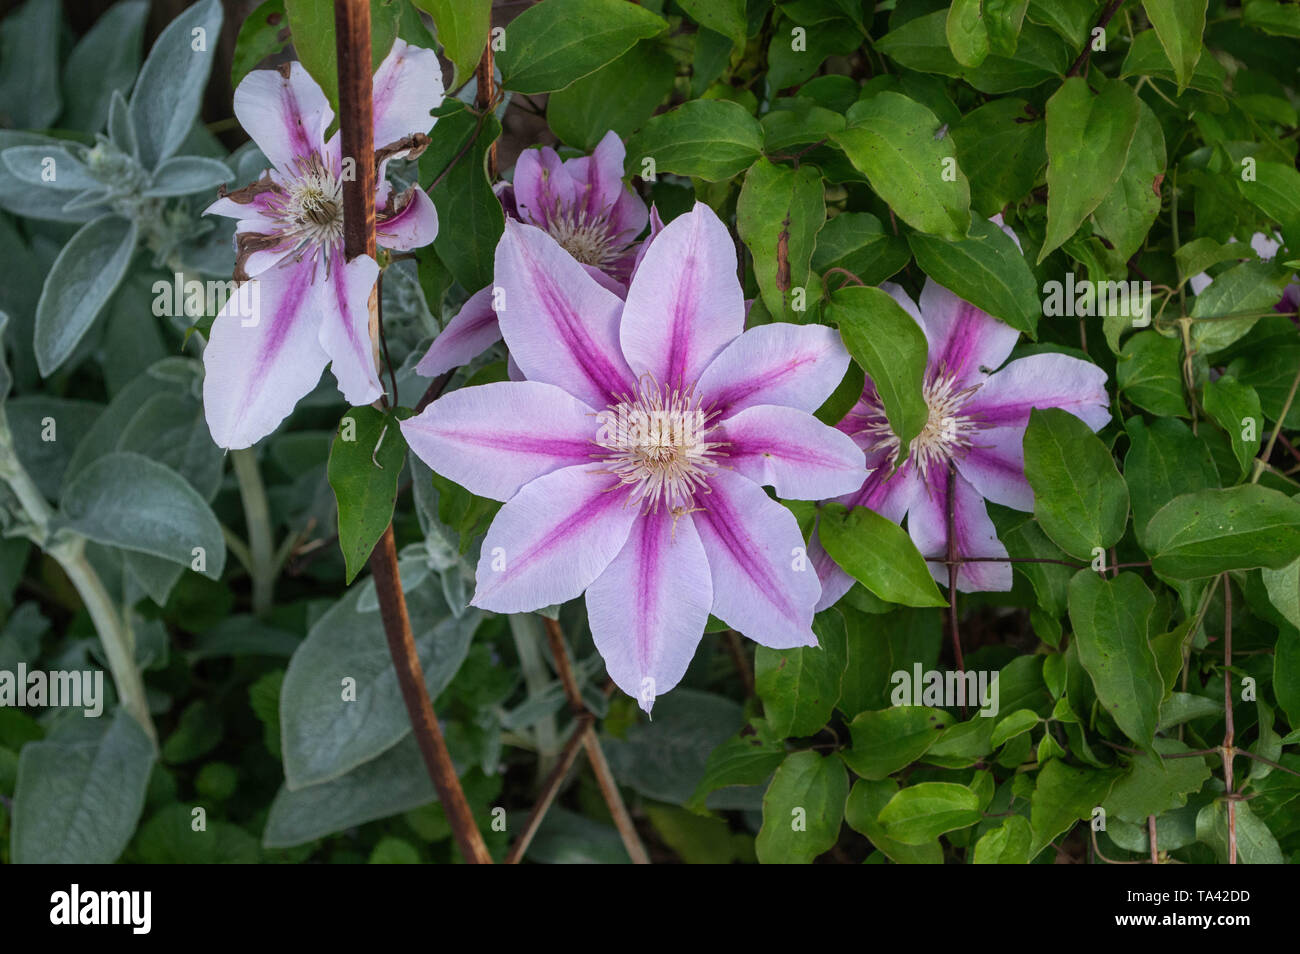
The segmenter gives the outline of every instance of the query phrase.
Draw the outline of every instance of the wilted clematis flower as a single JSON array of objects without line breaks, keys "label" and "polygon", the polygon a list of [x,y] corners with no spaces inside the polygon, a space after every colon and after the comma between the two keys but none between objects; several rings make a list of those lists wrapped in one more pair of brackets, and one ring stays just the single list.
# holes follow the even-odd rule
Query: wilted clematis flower
[{"label": "wilted clematis flower", "polygon": [[[1097,430],[1109,421],[1104,371],[1089,362],[1062,354],[1044,353],[1020,358],[999,369],[1017,342],[1018,332],[927,279],[918,308],[900,287],[887,283],[882,286],[923,328],[930,348],[922,392],[929,408],[928,423],[912,443],[907,461],[894,471],[900,448],[869,377],[860,400],[838,426],[865,450],[871,474],[858,490],[836,499],[848,507],[865,506],[900,525],[906,515],[908,533],[924,557],[946,556],[949,463],[956,464],[954,522],[958,555],[969,557],[1007,556],[985,507],[985,500],[1023,511],[1033,511],[1033,492],[1024,475],[1023,436],[1032,408],[1062,408]],[[956,583],[960,591],[1004,591],[1012,588],[1011,564],[1000,562],[974,562],[960,566]],[[852,586],[852,578],[838,567],[815,539],[811,551],[824,587],[818,610],[834,604]],[[929,569],[938,581],[947,583],[947,567],[932,562]]]},{"label": "wilted clematis flower", "polygon": [[[633,244],[650,217],[642,199],[622,181],[626,147],[613,131],[607,133],[592,154],[563,161],[551,147],[525,150],[516,163],[513,185],[504,184],[497,190],[507,216],[543,229],[599,282],[622,298],[642,247]],[[431,378],[466,363],[502,337],[492,302],[492,286],[474,293],[438,336],[415,370]],[[656,217],[652,234],[660,227]]]},{"label": "wilted clematis flower", "polygon": [[454,390],[400,426],[411,447],[433,469],[477,494],[505,502],[483,541],[473,605],[504,613],[530,611],[585,594],[593,637],[614,681],[649,711],[655,698],[681,680],[711,613],[763,645],[780,648],[816,645],[810,623],[820,590],[794,516],[760,489],[768,483],[784,498],[811,499],[849,492],[864,479],[864,456],[852,439],[812,417],[843,375],[849,359],[833,328],[772,323],[744,331],[744,304],[732,238],[709,207],[699,204],[666,226],[646,253],[623,300],[595,281],[554,239],[537,227],[509,221],[496,253],[495,272],[506,299],[499,314],[505,342],[525,379]]},{"label": "wilted clematis flower", "polygon": [[[273,165],[258,181],[220,198],[206,211],[236,218],[236,279],[244,283],[216,317],[204,355],[204,399],[206,418],[215,443],[226,448],[246,448],[273,430],[315,386],[328,363],[346,400],[353,405],[369,404],[382,394],[369,333],[368,300],[378,273],[378,263],[365,255],[344,263],[342,185],[346,175],[355,175],[355,162],[342,156],[339,135],[323,138],[333,116],[323,92],[296,61],[280,69],[251,71],[234,92],[235,115]],[[420,154],[434,121],[429,113],[444,97],[436,53],[397,41],[373,78],[378,245],[398,251],[423,246],[435,238],[438,224],[432,200],[416,185],[398,194],[386,180],[386,161]]]}]

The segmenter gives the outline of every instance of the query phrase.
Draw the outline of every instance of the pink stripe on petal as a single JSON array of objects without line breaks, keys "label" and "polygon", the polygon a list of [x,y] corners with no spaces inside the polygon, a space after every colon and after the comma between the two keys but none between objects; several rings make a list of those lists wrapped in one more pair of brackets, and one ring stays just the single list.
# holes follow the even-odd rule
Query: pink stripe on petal
[{"label": "pink stripe on petal", "polygon": [[708,560],[696,529],[690,518],[674,519],[665,508],[636,520],[620,553],[587,590],[586,600],[593,639],[614,682],[649,714],[656,697],[675,687],[685,673],[703,635],[713,598]]},{"label": "pink stripe on petal", "polygon": [[508,220],[495,259],[496,286],[503,290],[504,302],[497,312],[503,336],[515,361],[529,379],[558,385],[593,408],[603,408],[632,390],[633,377],[618,346],[618,324],[623,302],[591,278],[582,266],[541,229]]},{"label": "pink stripe on petal", "polygon": [[293,174],[298,161],[323,152],[324,132],[334,117],[324,93],[299,62],[291,62],[275,70],[255,70],[247,74],[236,89],[233,97],[234,111],[241,125],[276,168],[282,173]]},{"label": "pink stripe on petal", "polygon": [[400,211],[387,217],[379,216],[376,227],[377,244],[382,248],[402,251],[422,247],[432,242],[438,234],[438,219],[436,209],[431,197],[416,185],[397,198],[398,202],[406,202]]},{"label": "pink stripe on petal", "polygon": [[611,478],[590,464],[561,468],[527,483],[498,513],[484,539],[476,575],[477,586],[472,605],[500,613],[528,612],[576,598],[600,575],[621,550],[639,511],[626,505],[627,495],[611,490]]},{"label": "pink stripe on petal", "polygon": [[768,497],[758,485],[737,474],[721,470],[710,479],[710,494],[696,496],[698,510],[689,516],[696,526],[708,558],[713,587],[713,614],[747,637],[773,649],[817,645],[811,627],[813,608],[820,596],[822,586],[806,556],[803,539],[793,513]]},{"label": "pink stripe on petal", "polygon": [[557,387],[537,382],[496,382],[457,390],[433,402],[424,412],[401,423],[402,432],[413,450],[432,469],[481,496],[507,501],[525,484],[557,469],[591,462],[596,430],[595,412]]},{"label": "pink stripe on petal", "polygon": [[416,366],[416,373],[431,378],[468,363],[502,337],[496,315],[492,308],[492,287],[488,286],[473,294],[437,337]]},{"label": "pink stripe on petal", "polygon": [[[959,474],[954,479],[956,494],[954,516],[957,555],[964,557],[1006,557],[1007,551],[997,536],[983,499],[971,484]],[[947,552],[947,490],[948,472],[946,468],[934,468],[929,473],[924,493],[919,494],[908,512],[907,531],[923,556],[943,558]],[[975,562],[961,565],[957,577],[957,589],[962,592],[991,591],[1009,591],[1012,586],[1012,566],[1005,562]],[[944,586],[948,583],[947,567],[937,562],[929,562],[931,575]]]},{"label": "pink stripe on petal", "polygon": [[258,278],[242,284],[216,317],[203,356],[205,371],[203,390],[205,416],[214,442],[227,449],[247,448],[274,430],[292,411],[297,402],[315,387],[329,358],[318,342],[321,316],[313,306],[311,263],[271,270]]},{"label": "pink stripe on petal", "polygon": [[812,412],[821,406],[839,383],[848,367],[849,357],[836,330],[827,326],[772,323],[747,330],[727,346],[711,363],[700,378],[697,393],[724,418],[750,406],[762,404],[784,405]]},{"label": "pink stripe on petal", "polygon": [[756,405],[727,418],[708,438],[725,443],[726,464],[742,475],[760,484],[772,486],[780,497],[787,499],[818,500],[849,492],[861,485],[867,474],[863,453],[850,437],[822,423],[805,411],[775,405]]},{"label": "pink stripe on petal", "polygon": [[373,82],[373,115],[375,148],[381,148],[414,133],[428,133],[435,124],[430,111],[442,102],[444,94],[441,71],[437,55],[433,50],[412,46],[399,38],[374,75]]},{"label": "pink stripe on petal", "polygon": [[1024,474],[1023,425],[1003,428],[993,428],[977,431],[974,439],[977,444],[957,460],[958,471],[982,497],[1004,506],[1027,512],[1033,511],[1034,494]]},{"label": "pink stripe on petal", "polygon": [[737,277],[735,246],[724,224],[708,206],[698,202],[692,211],[673,220],[660,232],[639,264],[628,292],[619,334],[623,351],[636,374],[650,373],[662,385],[676,389],[691,386],[714,358],[744,330],[744,296]]},{"label": "pink stripe on petal", "polygon": [[982,381],[986,375],[998,369],[1010,354],[1020,335],[1016,330],[961,299],[931,279],[927,279],[920,298],[921,321],[929,343],[928,369],[933,372],[941,368],[946,375],[955,376],[962,387]]},{"label": "pink stripe on petal", "polygon": [[1061,408],[1084,420],[1095,432],[1110,421],[1105,371],[1089,362],[1063,354],[1041,353],[1014,360],[988,379],[971,397],[962,413],[976,415],[979,422],[996,427],[1025,427],[1033,408]]},{"label": "pink stripe on petal", "polygon": [[369,299],[378,275],[378,264],[367,256],[360,256],[345,264],[340,250],[332,254],[327,278],[323,266],[318,272],[312,291],[312,307],[318,312],[320,323],[319,343],[331,359],[331,369],[346,400],[353,407],[374,402],[384,392],[378,376],[374,350],[369,331]]}]

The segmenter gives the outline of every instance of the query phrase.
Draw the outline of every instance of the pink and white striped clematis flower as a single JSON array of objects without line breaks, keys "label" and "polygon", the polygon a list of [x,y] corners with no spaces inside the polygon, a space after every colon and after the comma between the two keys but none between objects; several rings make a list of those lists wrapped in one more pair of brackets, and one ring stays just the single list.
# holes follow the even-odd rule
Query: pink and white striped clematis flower
[{"label": "pink and white striped clematis flower", "polygon": [[[278,69],[252,71],[233,94],[236,117],[273,165],[257,182],[221,197],[205,211],[237,218],[235,279],[243,283],[215,319],[203,357],[205,413],[214,442],[225,448],[247,448],[274,429],[315,386],[328,363],[346,400],[353,406],[370,403],[382,394],[369,333],[368,301],[378,273],[378,263],[366,256],[344,263],[342,183],[356,164],[342,156],[339,135],[324,139],[333,115],[323,92],[297,61]],[[397,194],[385,177],[388,159],[413,157],[423,150],[434,121],[429,112],[444,98],[436,53],[397,41],[373,78],[373,95],[378,245],[401,251],[429,244],[439,227],[433,202],[417,185]]]},{"label": "pink and white striped clematis flower", "polygon": [[[1063,408],[1097,430],[1110,421],[1104,371],[1089,362],[1062,354],[1042,353],[1020,358],[1002,366],[1018,340],[1018,332],[927,278],[918,307],[901,288],[890,283],[881,285],[923,328],[930,348],[922,390],[929,409],[928,423],[910,445],[908,459],[895,471],[900,445],[887,420],[873,382],[868,377],[860,400],[837,427],[864,449],[871,474],[856,491],[835,499],[849,507],[866,506],[899,525],[906,518],[908,533],[924,557],[946,556],[949,464],[954,464],[954,524],[958,555],[969,557],[1007,556],[985,507],[986,500],[1022,511],[1033,511],[1033,492],[1024,475],[1023,436],[1032,408]],[[960,592],[1011,590],[1012,565],[1001,562],[974,562],[960,566],[956,586]],[[824,588],[817,610],[833,605],[852,585],[853,579],[836,565],[814,537],[810,551]],[[947,568],[937,562],[928,564],[935,579],[947,585]]]},{"label": "pink and white striped clematis flower", "polygon": [[[591,155],[562,160],[551,147],[525,150],[516,162],[513,185],[504,184],[497,190],[507,216],[543,229],[599,282],[623,298],[642,246],[634,243],[650,217],[642,198],[623,183],[625,146],[613,131],[607,133]],[[415,369],[423,376],[433,377],[467,363],[503,337],[492,304],[492,287],[486,287],[473,294],[435,340]],[[655,219],[652,234],[661,226]]]},{"label": "pink and white striped clematis flower", "polygon": [[856,489],[865,474],[863,453],[849,437],[812,417],[840,380],[850,360],[833,328],[770,323],[744,331],[745,310],[734,245],[726,227],[707,206],[699,205],[667,225],[650,246],[622,300],[591,277],[550,235],[536,227],[509,220],[496,253],[495,274],[506,299],[499,315],[505,342],[525,379],[454,390],[400,425],[409,445],[434,470],[477,494],[505,502],[483,540],[474,605],[502,613],[530,611],[585,595],[593,637],[613,680],[648,712],[655,698],[682,679],[711,613],[757,642],[779,649],[817,644],[810,625],[820,589],[794,516],[761,489],[765,483],[787,498],[816,499]]}]

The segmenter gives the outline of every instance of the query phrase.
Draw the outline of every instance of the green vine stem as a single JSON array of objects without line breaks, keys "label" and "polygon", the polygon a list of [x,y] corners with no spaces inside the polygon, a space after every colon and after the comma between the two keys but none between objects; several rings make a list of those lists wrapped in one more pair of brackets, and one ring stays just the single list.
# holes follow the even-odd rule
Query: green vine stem
[{"label": "green vine stem", "polygon": [[250,448],[231,451],[231,458],[242,501],[248,537],[248,566],[252,584],[252,607],[254,615],[260,618],[265,617],[272,607],[277,566],[275,561],[269,508],[265,488],[261,478],[255,452]]}]

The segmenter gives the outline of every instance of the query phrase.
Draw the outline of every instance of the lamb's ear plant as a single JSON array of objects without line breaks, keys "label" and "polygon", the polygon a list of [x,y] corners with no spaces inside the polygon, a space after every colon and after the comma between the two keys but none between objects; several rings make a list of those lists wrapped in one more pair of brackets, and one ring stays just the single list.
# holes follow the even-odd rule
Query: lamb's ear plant
[{"label": "lamb's ear plant", "polygon": [[1300,860],[1300,146],[1299,8],[1288,0],[553,0],[264,0],[234,24],[221,0],[193,1],[163,26],[146,0],[115,2],[79,37],[61,0],[25,0],[0,25],[0,862],[465,861],[1009,863],[1271,863]]}]

